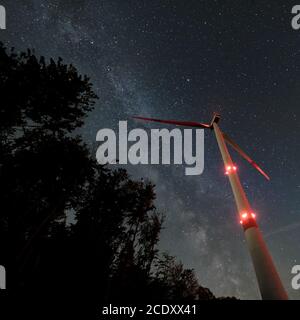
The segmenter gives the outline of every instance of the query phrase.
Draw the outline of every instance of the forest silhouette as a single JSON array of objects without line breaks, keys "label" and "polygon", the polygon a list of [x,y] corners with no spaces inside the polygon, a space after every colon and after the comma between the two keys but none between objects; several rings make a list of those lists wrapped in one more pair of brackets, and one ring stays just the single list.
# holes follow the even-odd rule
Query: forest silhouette
[{"label": "forest silhouette", "polygon": [[[47,61],[30,50],[20,53],[7,49],[0,42],[0,90],[1,94],[0,119],[0,188],[1,200],[0,223],[1,264],[7,267],[9,277],[7,285],[11,289],[28,289],[45,290],[56,289],[76,292],[80,295],[91,291],[100,301],[109,301],[198,300],[216,299],[209,289],[200,286],[193,270],[187,269],[173,257],[157,249],[164,218],[154,205],[155,187],[151,182],[132,180],[125,169],[113,169],[97,164],[94,154],[75,131],[83,125],[85,118],[93,108],[98,98],[88,77],[80,75],[74,66],[64,64],[62,59]],[[74,221],[70,225],[67,220],[71,215]],[[8,232],[8,219],[10,223],[10,236]]]}]

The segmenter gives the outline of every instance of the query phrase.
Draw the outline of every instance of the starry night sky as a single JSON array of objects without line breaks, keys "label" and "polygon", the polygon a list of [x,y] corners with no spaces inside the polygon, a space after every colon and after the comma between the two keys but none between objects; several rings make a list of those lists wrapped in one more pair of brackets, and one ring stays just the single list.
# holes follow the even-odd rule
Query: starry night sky
[{"label": "starry night sky", "polygon": [[[291,290],[291,266],[300,263],[300,150],[300,31],[294,31],[291,26],[291,10],[297,1],[231,0],[182,1],[154,0],[150,1],[98,0],[22,0],[2,1],[7,11],[7,30],[0,32],[0,41],[19,50],[34,48],[37,54],[55,58],[61,56],[66,63],[73,63],[81,72],[90,76],[99,100],[80,132],[91,146],[95,145],[96,133],[101,128],[117,128],[119,120],[127,120],[133,115],[139,115],[178,120],[209,121],[214,110],[222,113],[221,128],[261,165],[271,177],[271,182],[267,181],[243,160],[233,153],[233,157],[239,166],[240,176],[273,257],[291,298],[300,299],[299,291]],[[208,287],[217,295],[232,295],[245,299],[259,298],[259,294],[252,266],[239,223],[229,183],[224,175],[222,162],[213,132],[205,132],[205,170],[201,176],[185,176],[183,166],[149,166],[126,167],[135,178],[148,178],[156,184],[157,207],[167,215],[161,238],[161,248],[180,259],[187,267],[194,268],[201,284]],[[129,120],[129,128],[163,128],[156,124],[142,124]]]}]

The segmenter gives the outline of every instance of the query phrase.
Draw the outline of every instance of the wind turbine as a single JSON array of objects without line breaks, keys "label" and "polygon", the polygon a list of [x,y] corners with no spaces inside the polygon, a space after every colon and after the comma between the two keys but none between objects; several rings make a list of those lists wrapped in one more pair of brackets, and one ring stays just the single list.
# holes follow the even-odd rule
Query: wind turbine
[{"label": "wind turbine", "polygon": [[212,120],[210,124],[206,124],[198,122],[168,120],[164,120],[141,117],[132,117],[136,119],[180,126],[185,126],[213,130],[215,134],[225,167],[225,173],[228,177],[230,182],[242,227],[244,231],[247,245],[252,259],[262,299],[267,300],[287,300],[288,296],[284,288],[271,256],[260,231],[256,220],[256,216],[251,207],[239,178],[236,164],[233,162],[227,147],[227,143],[234,149],[269,181],[269,176],[261,169],[259,165],[255,162],[227,135],[221,131],[218,125],[220,118],[220,114],[214,113]]}]

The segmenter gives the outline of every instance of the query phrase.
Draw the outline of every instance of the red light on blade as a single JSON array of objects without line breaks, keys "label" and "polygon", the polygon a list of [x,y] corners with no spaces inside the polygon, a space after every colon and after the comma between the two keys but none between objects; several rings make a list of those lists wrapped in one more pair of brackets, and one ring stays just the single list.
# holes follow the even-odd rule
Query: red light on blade
[{"label": "red light on blade", "polygon": [[230,171],[231,170],[231,166],[227,166],[227,171]]},{"label": "red light on blade", "polygon": [[235,166],[233,166],[233,170],[236,171],[237,169],[237,167]]},{"label": "red light on blade", "polygon": [[256,218],[256,214],[252,213],[251,214],[252,218],[255,219]]},{"label": "red light on blade", "polygon": [[240,220],[240,224],[243,224],[243,222],[244,221]]}]

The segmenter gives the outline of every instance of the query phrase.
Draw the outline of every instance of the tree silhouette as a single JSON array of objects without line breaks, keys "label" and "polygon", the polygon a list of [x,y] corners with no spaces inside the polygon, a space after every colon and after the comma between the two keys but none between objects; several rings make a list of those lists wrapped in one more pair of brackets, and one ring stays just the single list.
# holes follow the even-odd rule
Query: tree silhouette
[{"label": "tree silhouette", "polygon": [[[0,189],[1,199],[0,222],[1,264],[8,266],[11,276],[7,285],[12,288],[24,288],[73,290],[79,294],[94,292],[99,299],[106,300],[138,301],[154,299],[214,299],[209,290],[200,287],[192,270],[186,270],[181,263],[176,263],[175,258],[160,253],[158,249],[159,236],[164,218],[154,206],[155,195],[154,186],[149,182],[132,180],[124,169],[113,170],[97,164],[91,151],[74,130],[82,125],[86,116],[92,109],[97,97],[93,90],[89,78],[80,76],[74,66],[63,64],[62,59],[46,61],[43,57],[39,59],[29,50],[25,53],[9,52],[0,42],[0,90],[2,99],[0,110]],[[71,225],[66,222],[71,215],[74,221]],[[10,237],[8,233],[8,218],[10,222]],[[11,243],[10,252],[6,243]]]}]

